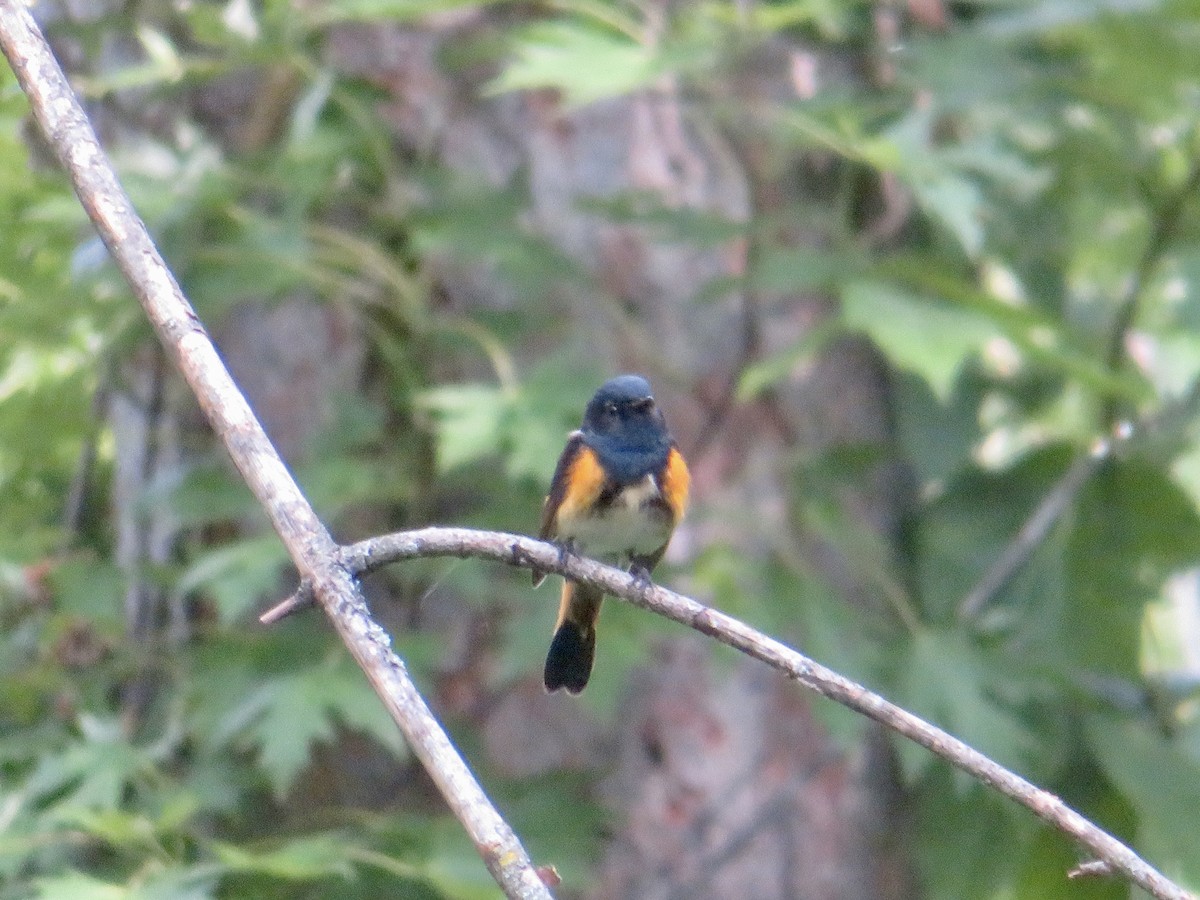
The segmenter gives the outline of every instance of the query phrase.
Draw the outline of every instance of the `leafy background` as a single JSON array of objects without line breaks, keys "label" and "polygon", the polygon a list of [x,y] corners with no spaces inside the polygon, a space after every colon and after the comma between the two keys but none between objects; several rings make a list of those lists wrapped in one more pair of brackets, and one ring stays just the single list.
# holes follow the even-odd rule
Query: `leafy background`
[{"label": "leafy background", "polygon": [[[1062,0],[486,4],[428,0],[167,4],[37,5],[143,216],[318,510],[344,539],[435,521],[530,532],[562,439],[600,379],[630,368],[650,374],[695,472],[696,502],[659,577],[755,623],[932,720],[1066,799],[1192,889],[1200,889],[1200,616],[1197,605],[1200,469],[1196,438],[1200,247],[1200,16],[1189,2]],[[494,897],[498,892],[364,682],[315,613],[259,629],[253,616],[291,586],[283,554],[213,442],[29,125],[25,103],[5,68],[0,92],[0,897]],[[373,605],[490,792],[540,862],[557,866],[568,897],[1119,897],[1131,891],[1117,882],[1066,882],[1078,852],[1059,836],[933,759],[646,615],[608,604],[595,682],[579,700],[544,697],[537,682],[556,598],[495,567],[442,561],[402,566],[367,582]],[[1034,511],[1050,499],[1059,515],[1004,582],[967,601]],[[1127,434],[1107,457],[1088,463],[1098,441]]]}]

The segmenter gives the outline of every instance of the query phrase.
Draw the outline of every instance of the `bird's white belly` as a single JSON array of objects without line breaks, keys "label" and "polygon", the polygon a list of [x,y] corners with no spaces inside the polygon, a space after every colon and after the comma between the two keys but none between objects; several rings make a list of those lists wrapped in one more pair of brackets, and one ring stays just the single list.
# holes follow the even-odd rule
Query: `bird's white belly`
[{"label": "bird's white belly", "polygon": [[612,504],[597,514],[581,518],[571,523],[570,533],[561,536],[572,540],[579,551],[585,555],[603,558],[616,558],[624,563],[630,551],[639,555],[652,553],[664,545],[670,537],[671,527],[667,517],[658,510],[651,508],[644,508],[644,504],[660,495],[658,485],[650,475],[642,481],[625,488]]}]

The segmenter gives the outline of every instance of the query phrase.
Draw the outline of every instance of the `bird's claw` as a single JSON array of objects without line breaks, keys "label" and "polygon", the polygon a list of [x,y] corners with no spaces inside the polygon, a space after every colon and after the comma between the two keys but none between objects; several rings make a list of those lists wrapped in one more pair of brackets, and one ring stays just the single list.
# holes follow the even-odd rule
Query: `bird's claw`
[{"label": "bird's claw", "polygon": [[634,563],[629,570],[630,575],[633,577],[635,586],[641,589],[646,589],[652,585],[650,569],[641,563]]}]

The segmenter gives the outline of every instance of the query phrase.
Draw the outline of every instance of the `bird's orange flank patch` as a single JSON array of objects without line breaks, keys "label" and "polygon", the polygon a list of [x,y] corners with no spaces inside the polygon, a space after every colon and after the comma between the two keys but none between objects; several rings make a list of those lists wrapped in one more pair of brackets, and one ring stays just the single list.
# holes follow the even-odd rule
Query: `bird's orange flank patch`
[{"label": "bird's orange flank patch", "polygon": [[677,449],[672,448],[662,478],[660,489],[664,499],[671,509],[675,521],[678,522],[682,517],[686,509],[690,485],[690,474],[687,466],[682,456]]},{"label": "bird's orange flank patch", "polygon": [[565,475],[566,488],[556,516],[558,533],[570,533],[569,523],[588,514],[599,498],[605,479],[604,472],[593,450],[585,445],[581,447]]}]

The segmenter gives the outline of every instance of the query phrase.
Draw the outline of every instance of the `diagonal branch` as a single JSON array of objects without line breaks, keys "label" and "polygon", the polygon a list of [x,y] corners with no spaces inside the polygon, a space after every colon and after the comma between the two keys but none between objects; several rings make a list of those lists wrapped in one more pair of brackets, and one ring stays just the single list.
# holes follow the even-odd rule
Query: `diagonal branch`
[{"label": "diagonal branch", "polygon": [[1067,470],[1042,499],[1001,554],[969,591],[958,606],[957,614],[960,621],[968,621],[977,617],[989,603],[1007,587],[1046,539],[1062,516],[1073,503],[1085,485],[1111,455],[1114,442],[1107,440],[1099,442],[1088,452],[1078,456]]},{"label": "diagonal branch", "polygon": [[[1189,201],[1200,189],[1200,158],[1192,162],[1186,178],[1162,203],[1156,211],[1152,228],[1146,244],[1120,298],[1110,335],[1105,360],[1109,369],[1115,373],[1122,367],[1126,356],[1126,343],[1146,296],[1148,285],[1169,249]],[[1118,412],[1115,399],[1110,398],[1104,406],[1102,424],[1109,427],[1116,423]]]},{"label": "diagonal branch", "polygon": [[1146,452],[1182,440],[1200,412],[1200,377],[1196,377],[1184,395],[1138,423],[1124,424],[1115,428],[1111,437],[1098,439],[1088,451],[1078,456],[1041,500],[1004,550],[963,598],[957,609],[958,620],[966,622],[977,618],[1022,569],[1047,538],[1056,524],[1072,505],[1083,488],[1108,460],[1135,452]]},{"label": "diagonal branch", "polygon": [[154,245],[119,182],[75,96],[32,17],[20,0],[0,0],[0,45],[30,103],[40,129],[66,169],[81,202],[173,360],[193,390],[210,424],[224,443],[240,473],[266,511],[302,577],[308,581],[335,628],[472,839],[494,878],[510,898],[547,898],[551,897],[511,828],[496,811],[420,695],[386,635],[371,618],[356,583],[338,558],[336,545],[297,486],[220,359],[213,344]]},{"label": "diagonal branch", "polygon": [[[442,556],[485,559],[555,573],[598,586],[607,593],[694,629],[771,666],[806,687],[873,720],[919,744],[984,783],[1032,811],[1038,817],[1089,850],[1092,855],[1160,900],[1196,900],[1193,896],[1141,859],[1134,851],[1066,805],[1059,797],[1039,788],[944,731],[739,620],[658,585],[646,585],[628,573],[576,555],[563,554],[558,546],[519,535],[442,526],[380,536],[340,548],[339,559],[349,573],[364,574],[401,560]],[[304,588],[279,607],[303,604]]]}]

